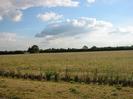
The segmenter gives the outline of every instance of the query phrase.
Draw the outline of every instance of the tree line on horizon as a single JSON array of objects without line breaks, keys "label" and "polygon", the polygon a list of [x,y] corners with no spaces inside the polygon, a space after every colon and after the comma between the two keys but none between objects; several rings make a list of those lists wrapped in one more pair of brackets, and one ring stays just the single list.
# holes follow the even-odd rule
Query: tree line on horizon
[{"label": "tree line on horizon", "polygon": [[68,49],[62,48],[54,48],[44,49],[40,49],[38,45],[34,45],[30,47],[29,46],[28,50],[22,51],[24,50],[9,51],[0,51],[0,55],[16,54],[26,54],[30,53],[28,54],[33,53],[53,53],[68,52],[84,52],[99,51],[113,51],[128,50],[133,50],[133,45],[131,46],[125,46],[111,47],[98,47],[94,46],[90,48],[88,48],[85,44],[83,47],[78,49],[79,48],[66,48]]}]

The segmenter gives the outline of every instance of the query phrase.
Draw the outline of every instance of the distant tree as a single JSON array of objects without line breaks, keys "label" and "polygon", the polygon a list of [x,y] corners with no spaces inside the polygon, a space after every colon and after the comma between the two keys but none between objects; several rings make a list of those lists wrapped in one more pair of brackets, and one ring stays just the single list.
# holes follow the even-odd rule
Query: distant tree
[{"label": "distant tree", "polygon": [[89,48],[85,45],[81,48],[87,50]]},{"label": "distant tree", "polygon": [[94,46],[90,48],[93,50],[98,49],[96,48],[98,47]]},{"label": "distant tree", "polygon": [[33,53],[39,53],[39,47],[37,45],[33,45],[33,46],[28,48],[28,52]]}]

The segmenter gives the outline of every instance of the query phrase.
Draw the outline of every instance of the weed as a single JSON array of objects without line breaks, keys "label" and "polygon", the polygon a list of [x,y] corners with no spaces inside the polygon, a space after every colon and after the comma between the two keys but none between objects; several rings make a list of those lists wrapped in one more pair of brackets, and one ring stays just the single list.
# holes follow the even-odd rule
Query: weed
[{"label": "weed", "polygon": [[121,90],[122,89],[122,85],[117,85],[114,87],[118,90]]},{"label": "weed", "polygon": [[78,94],[79,93],[77,89],[75,88],[69,88],[69,90],[71,93]]}]

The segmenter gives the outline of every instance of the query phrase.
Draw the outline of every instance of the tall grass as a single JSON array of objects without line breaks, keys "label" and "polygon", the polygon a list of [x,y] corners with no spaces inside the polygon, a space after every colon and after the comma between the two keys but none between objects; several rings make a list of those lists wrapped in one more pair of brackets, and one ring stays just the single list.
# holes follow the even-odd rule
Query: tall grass
[{"label": "tall grass", "polygon": [[114,74],[111,70],[110,74],[108,70],[106,73],[104,73],[98,72],[98,69],[95,69],[91,72],[82,71],[77,73],[73,72],[70,71],[72,71],[71,69],[67,67],[63,72],[59,72],[51,70],[45,71],[42,73],[41,71],[39,74],[27,73],[23,73],[19,70],[20,71],[10,71],[0,70],[0,76],[6,77],[17,78],[28,79],[32,80],[47,81],[61,81],[72,82],[72,81],[74,82],[90,84],[90,83],[94,84],[111,85],[115,85],[128,86],[133,87],[133,73],[131,74],[127,74],[129,75],[124,76],[120,74]]}]

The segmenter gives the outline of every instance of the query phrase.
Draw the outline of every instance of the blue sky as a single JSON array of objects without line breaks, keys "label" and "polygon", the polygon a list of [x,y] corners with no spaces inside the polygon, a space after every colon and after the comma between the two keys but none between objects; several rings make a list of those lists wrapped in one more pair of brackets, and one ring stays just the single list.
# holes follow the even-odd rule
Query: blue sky
[{"label": "blue sky", "polygon": [[1,0],[0,3],[0,50],[15,50],[26,49],[34,44],[38,45],[42,48],[52,48],[50,47],[59,48],[65,48],[72,47],[79,48],[85,45],[90,47],[94,45],[97,46],[114,46],[129,45],[133,45],[133,15],[132,11],[133,7],[133,0]]}]

